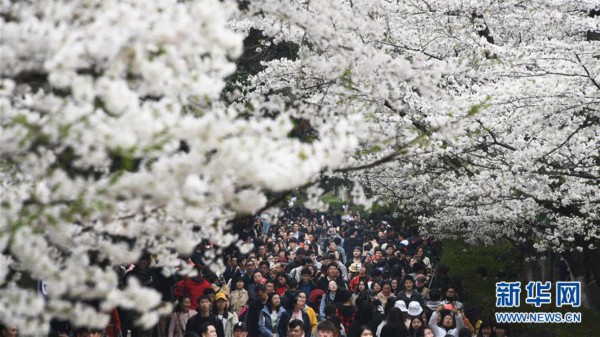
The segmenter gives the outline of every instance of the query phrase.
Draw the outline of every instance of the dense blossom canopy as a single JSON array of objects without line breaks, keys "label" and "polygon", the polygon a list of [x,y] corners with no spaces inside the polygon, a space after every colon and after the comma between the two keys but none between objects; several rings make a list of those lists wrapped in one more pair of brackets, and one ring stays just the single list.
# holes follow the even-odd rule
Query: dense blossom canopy
[{"label": "dense blossom canopy", "polygon": [[[448,78],[444,88],[458,101],[467,102],[469,118],[465,119],[455,114],[449,115],[449,123],[460,118],[460,129],[453,131],[450,137],[421,147],[415,155],[376,169],[364,176],[377,191],[399,200],[423,213],[423,223],[436,235],[461,235],[473,242],[493,242],[499,237],[530,240],[540,250],[551,248],[560,251],[588,246],[592,249],[600,236],[598,206],[600,199],[599,179],[600,107],[599,95],[600,47],[597,41],[589,41],[589,31],[598,31],[598,20],[589,16],[595,4],[564,2],[539,2],[535,10],[512,2],[464,5],[446,13],[451,17],[446,25],[457,51],[479,51],[471,56],[466,71]],[[453,25],[473,21],[483,38],[470,40]]]},{"label": "dense blossom canopy", "polygon": [[[550,246],[562,250],[591,245],[598,240],[599,168],[599,46],[587,36],[600,29],[597,18],[590,16],[595,1],[386,1],[382,0],[326,1],[252,1],[249,8],[239,12],[236,2],[211,0],[195,1],[4,1],[0,8],[0,45],[3,65],[0,70],[1,176],[0,259],[0,317],[27,334],[45,329],[52,317],[103,327],[109,318],[104,312],[118,306],[142,312],[140,324],[152,325],[163,310],[157,293],[133,283],[119,289],[115,266],[135,262],[144,251],[157,255],[166,272],[189,268],[178,259],[206,237],[222,247],[236,241],[228,223],[238,215],[254,213],[268,205],[267,194],[311,185],[321,178],[349,173],[356,183],[351,196],[368,206],[378,194],[388,201],[401,202],[426,215],[421,219],[437,234],[470,234],[472,241],[504,235],[535,240],[539,250]],[[242,54],[243,39],[251,27],[263,31],[262,49],[283,42],[298,46],[292,57],[270,60],[224,98],[225,79],[235,71],[234,60]],[[45,300],[30,286],[30,280],[45,280],[50,291]],[[292,136],[301,124],[306,126],[303,137]],[[310,194],[318,198],[320,190],[313,187]]]}]

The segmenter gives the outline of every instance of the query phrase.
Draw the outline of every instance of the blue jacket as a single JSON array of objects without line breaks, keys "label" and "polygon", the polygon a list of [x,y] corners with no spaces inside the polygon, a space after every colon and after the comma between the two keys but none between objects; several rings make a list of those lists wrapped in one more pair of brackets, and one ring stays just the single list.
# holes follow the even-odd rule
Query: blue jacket
[{"label": "blue jacket", "polygon": [[282,315],[285,311],[281,305],[278,312],[278,323],[277,321],[273,330],[273,324],[269,308],[265,305],[260,313],[259,318],[259,329],[260,337],[272,337],[273,333],[277,333],[278,325],[280,319]]},{"label": "blue jacket", "polygon": [[329,290],[323,296],[320,303],[319,310],[319,320],[324,320],[326,317],[325,312],[325,308],[328,303],[333,302],[334,302],[337,292],[336,290],[336,294],[332,294]]}]

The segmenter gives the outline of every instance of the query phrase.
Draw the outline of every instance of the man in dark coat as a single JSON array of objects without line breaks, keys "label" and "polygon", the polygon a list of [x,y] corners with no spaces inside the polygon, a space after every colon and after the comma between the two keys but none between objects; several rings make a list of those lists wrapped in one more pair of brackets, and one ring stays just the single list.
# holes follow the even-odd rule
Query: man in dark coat
[{"label": "man in dark coat", "polygon": [[224,330],[222,321],[212,314],[211,309],[211,303],[210,298],[206,295],[204,295],[199,298],[198,303],[198,314],[189,319],[186,325],[186,333],[191,332],[198,334],[199,336],[202,335],[200,329],[203,324],[208,323],[212,324],[216,329],[218,337],[225,337]]},{"label": "man in dark coat", "polygon": [[249,305],[247,314],[246,318],[246,322],[248,330],[248,336],[259,336],[259,321],[260,313],[267,302],[268,296],[265,285],[263,284],[258,284],[255,289],[257,299]]}]

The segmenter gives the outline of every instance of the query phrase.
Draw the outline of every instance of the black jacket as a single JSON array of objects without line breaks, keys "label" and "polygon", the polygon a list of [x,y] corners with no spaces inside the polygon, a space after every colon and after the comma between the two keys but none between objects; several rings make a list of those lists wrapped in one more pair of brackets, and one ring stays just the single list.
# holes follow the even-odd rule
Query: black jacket
[{"label": "black jacket", "polygon": [[[290,319],[292,315],[292,310],[287,310],[289,311],[284,312],[281,317],[277,328],[278,330],[278,337],[284,337],[288,336],[288,326]],[[311,332],[312,328],[308,314],[304,311],[302,311],[302,318],[304,325],[304,330],[305,336],[311,336]]]},{"label": "black jacket", "polygon": [[199,329],[202,324],[209,322],[215,326],[218,337],[225,337],[222,321],[216,318],[216,316],[211,314],[207,317],[201,317],[199,313],[188,320],[186,327],[186,332],[193,332],[201,336],[202,335]]},{"label": "black jacket", "polygon": [[265,305],[259,300],[256,300],[249,305],[246,317],[246,322],[248,330],[248,337],[254,337],[259,336],[259,323],[260,313]]}]

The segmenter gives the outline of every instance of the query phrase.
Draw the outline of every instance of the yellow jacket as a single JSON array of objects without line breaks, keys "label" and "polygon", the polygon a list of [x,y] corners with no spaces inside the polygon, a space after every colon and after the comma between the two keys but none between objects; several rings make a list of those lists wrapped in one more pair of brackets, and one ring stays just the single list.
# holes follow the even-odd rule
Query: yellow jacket
[{"label": "yellow jacket", "polygon": [[310,306],[306,305],[305,306],[304,311],[306,312],[309,318],[311,326],[311,333],[314,333],[315,330],[317,325],[317,317],[315,312]]}]

